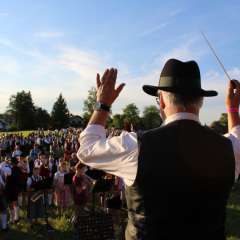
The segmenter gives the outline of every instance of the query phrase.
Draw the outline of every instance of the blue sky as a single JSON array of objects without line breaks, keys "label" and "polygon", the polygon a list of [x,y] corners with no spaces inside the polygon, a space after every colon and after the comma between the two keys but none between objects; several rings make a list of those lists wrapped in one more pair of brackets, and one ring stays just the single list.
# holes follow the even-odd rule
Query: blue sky
[{"label": "blue sky", "polygon": [[197,28],[196,23],[200,26],[231,78],[240,79],[240,0],[197,1],[181,0],[170,1],[152,0],[113,1],[105,0],[80,1],[66,0],[16,1],[3,1],[0,5],[0,78],[1,83],[0,94],[0,114],[5,111],[11,95],[23,90],[31,91],[34,104],[50,111],[61,91],[71,113],[81,115],[83,111],[83,100],[87,98],[89,89],[95,85],[96,72],[102,74],[106,68],[118,68],[118,83],[125,82],[126,86],[121,94],[112,107],[113,114],[122,112],[126,105],[134,102],[142,113],[144,106],[156,104],[155,99],[142,91],[142,84],[157,85],[160,72],[165,62],[170,58],[176,58],[183,61],[196,60],[200,68],[202,80],[202,88],[208,90],[215,90],[220,93],[217,97],[205,99],[203,108],[200,114],[200,119],[203,124],[211,124],[211,122],[220,118],[221,113],[225,112],[225,98],[227,90],[228,79]]}]

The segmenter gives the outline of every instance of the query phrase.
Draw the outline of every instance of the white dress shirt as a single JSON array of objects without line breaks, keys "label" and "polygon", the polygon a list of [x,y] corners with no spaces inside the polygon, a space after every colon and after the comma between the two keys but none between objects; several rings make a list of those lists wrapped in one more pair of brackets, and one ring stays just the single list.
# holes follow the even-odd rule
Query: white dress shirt
[{"label": "white dress shirt", "polygon": [[12,173],[11,167],[7,167],[6,164],[7,163],[2,163],[1,166],[1,170],[5,175],[6,176],[10,176]]},{"label": "white dress shirt", "polygon": [[[81,133],[80,138],[80,142],[81,146],[77,154],[78,158],[87,165],[93,168],[97,168],[115,175],[122,177],[127,185],[131,186],[134,182],[136,177],[138,164],[138,149],[137,134],[133,132],[124,132],[119,136],[114,137],[110,138],[106,138],[106,133],[104,128],[100,125],[90,125]],[[236,165],[235,170],[235,178],[237,178],[239,174],[240,170],[240,125],[233,128],[230,132],[224,136],[228,138],[232,141],[234,152]],[[200,124],[199,119],[196,115],[189,113],[178,113],[172,115],[165,120],[161,126],[161,127],[170,123],[174,121],[186,119],[195,121]]]}]

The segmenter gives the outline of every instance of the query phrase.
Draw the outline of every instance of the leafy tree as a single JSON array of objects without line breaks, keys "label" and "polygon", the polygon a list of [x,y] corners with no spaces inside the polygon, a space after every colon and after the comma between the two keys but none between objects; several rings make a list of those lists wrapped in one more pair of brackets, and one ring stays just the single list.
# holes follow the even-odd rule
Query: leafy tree
[{"label": "leafy tree", "polygon": [[91,88],[88,92],[89,94],[86,100],[84,100],[83,117],[86,122],[88,122],[89,121],[91,116],[92,116],[94,109],[93,111],[93,106],[94,104],[97,100],[97,89],[95,87],[91,87]]},{"label": "leafy tree", "polygon": [[212,127],[217,126],[224,126],[228,127],[228,117],[227,113],[222,113],[220,119],[216,121],[212,122],[211,126],[214,126]]},{"label": "leafy tree", "polygon": [[69,123],[69,119],[70,115],[67,105],[66,101],[63,97],[61,92],[56,102],[54,103],[51,114],[54,127],[59,128],[64,127]]},{"label": "leafy tree", "polygon": [[145,107],[144,107],[142,120],[143,128],[147,130],[149,129],[153,129],[154,128],[159,127],[162,122],[162,120],[160,116],[159,110],[156,106],[152,105],[149,106]]},{"label": "leafy tree", "polygon": [[23,91],[21,92],[17,92],[17,94],[15,95],[11,95],[10,99],[9,100],[9,105],[5,114],[5,117],[12,119],[12,122],[11,127],[18,129],[25,130],[34,128],[34,116],[35,108],[34,104],[32,100],[31,91],[27,92]]},{"label": "leafy tree", "polygon": [[[97,100],[97,91],[96,87],[91,87],[91,88],[88,92],[89,94],[86,100],[84,100],[83,117],[85,122],[87,123],[90,119],[94,111],[93,106]],[[110,109],[108,118],[107,122],[109,125],[112,121],[111,118],[112,110]]]},{"label": "leafy tree", "polygon": [[129,104],[123,109],[124,123],[127,121],[128,123],[133,125],[134,130],[138,130],[140,127],[140,119],[139,114],[140,112],[137,107],[134,103],[130,103],[132,104]]},{"label": "leafy tree", "polygon": [[113,114],[113,126],[118,129],[124,129],[125,125],[124,127],[124,116],[119,114],[115,114],[114,116]]},{"label": "leafy tree", "polygon": [[0,118],[1,118],[7,122],[7,123],[12,124],[13,120],[12,118],[8,112],[9,111],[4,112],[6,113],[0,114]]},{"label": "leafy tree", "polygon": [[49,113],[48,114],[47,110],[40,107],[36,107],[35,110],[35,116],[34,114],[35,122],[35,126],[38,127],[42,128],[47,129],[48,126],[51,122],[51,117]]}]

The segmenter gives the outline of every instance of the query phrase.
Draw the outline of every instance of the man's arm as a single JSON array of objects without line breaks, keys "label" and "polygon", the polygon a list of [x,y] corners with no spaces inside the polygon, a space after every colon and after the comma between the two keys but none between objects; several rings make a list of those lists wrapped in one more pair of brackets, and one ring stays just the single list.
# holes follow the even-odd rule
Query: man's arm
[{"label": "man's arm", "polygon": [[[240,121],[239,112],[232,112],[228,111],[228,125],[229,133],[224,135],[228,138],[232,141],[235,159],[235,179],[237,179],[239,175],[240,171]],[[226,107],[228,108],[232,108],[239,109],[240,99],[240,85],[238,81],[236,80],[231,80],[235,83],[236,87],[236,90],[234,90],[234,86],[230,81],[228,87],[228,91],[226,99]]]},{"label": "man's arm", "polygon": [[[137,159],[138,153],[137,137],[135,133],[124,132],[119,137],[115,137],[108,139],[106,137],[105,127],[108,116],[108,112],[103,110],[101,111],[94,111],[86,129],[80,134],[80,142],[81,146],[78,151],[77,155],[79,159],[87,165],[122,177],[125,179],[127,185],[131,185],[135,179],[137,170]],[[100,74],[97,74],[97,100],[110,107],[122,90],[125,85],[124,83],[121,84],[115,89],[117,74],[117,69],[107,69],[100,81]]]}]

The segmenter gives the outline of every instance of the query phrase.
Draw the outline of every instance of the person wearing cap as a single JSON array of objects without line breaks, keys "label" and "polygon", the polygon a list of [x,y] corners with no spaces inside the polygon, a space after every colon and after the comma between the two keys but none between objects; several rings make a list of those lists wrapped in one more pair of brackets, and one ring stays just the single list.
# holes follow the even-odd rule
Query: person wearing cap
[{"label": "person wearing cap", "polygon": [[[166,63],[161,73],[158,86],[144,85],[143,89],[146,93],[157,98],[163,123],[160,127],[143,133],[123,132],[119,137],[106,138],[105,128],[109,109],[122,90],[125,84],[121,84],[115,88],[117,73],[116,69],[107,69],[102,78],[97,73],[97,101],[94,106],[94,112],[85,130],[81,133],[80,140],[81,147],[77,154],[79,159],[86,164],[94,168],[98,168],[124,178],[126,185],[126,192],[129,220],[126,232],[126,239],[208,239],[226,239],[225,232],[225,216],[227,200],[236,176],[240,170],[240,119],[238,111],[240,100],[240,83],[235,80],[229,81],[226,103],[228,114],[228,121],[229,133],[224,137],[201,125],[199,121],[199,113],[203,103],[203,97],[212,97],[217,95],[217,91],[206,91],[201,88],[201,81],[199,68],[195,61],[184,62],[174,59],[169,59]],[[235,91],[232,82],[236,85]]]},{"label": "person wearing cap", "polygon": [[21,190],[21,184],[20,186],[21,178],[21,169],[16,165],[18,165],[18,161],[16,157],[12,157],[11,160],[11,167],[8,167],[6,163],[1,166],[1,170],[7,175],[6,182],[6,201],[9,205],[11,222],[14,223],[14,222],[18,222],[19,215],[18,196],[18,195]]}]

